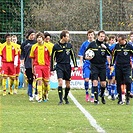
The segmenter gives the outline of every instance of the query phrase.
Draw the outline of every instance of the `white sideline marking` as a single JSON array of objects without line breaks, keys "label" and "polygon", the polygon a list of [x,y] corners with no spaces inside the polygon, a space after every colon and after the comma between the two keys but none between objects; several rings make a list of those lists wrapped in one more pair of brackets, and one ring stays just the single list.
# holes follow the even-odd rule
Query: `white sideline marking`
[{"label": "white sideline marking", "polygon": [[97,132],[101,133],[105,133],[105,130],[98,125],[96,121],[91,115],[90,113],[86,111],[83,107],[75,98],[72,94],[73,93],[69,92],[69,96],[75,104],[81,111],[86,117],[89,121],[92,126],[97,130]]}]

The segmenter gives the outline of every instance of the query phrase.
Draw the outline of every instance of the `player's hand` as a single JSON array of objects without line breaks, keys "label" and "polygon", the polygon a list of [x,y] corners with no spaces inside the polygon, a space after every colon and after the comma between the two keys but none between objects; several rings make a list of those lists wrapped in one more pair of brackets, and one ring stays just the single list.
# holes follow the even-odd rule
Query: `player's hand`
[{"label": "player's hand", "polygon": [[78,69],[78,67],[74,67],[74,70],[72,71],[77,71]]},{"label": "player's hand", "polygon": [[53,76],[54,75],[54,71],[52,71],[49,73]]}]

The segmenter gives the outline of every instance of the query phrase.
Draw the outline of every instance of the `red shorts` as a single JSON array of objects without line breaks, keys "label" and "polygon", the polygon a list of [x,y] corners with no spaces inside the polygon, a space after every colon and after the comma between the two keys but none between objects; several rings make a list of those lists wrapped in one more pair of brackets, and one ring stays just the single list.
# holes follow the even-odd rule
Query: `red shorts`
[{"label": "red shorts", "polygon": [[13,62],[9,62],[7,63],[3,62],[2,65],[2,73],[1,71],[2,76],[4,76],[15,77],[15,72],[16,74],[15,70],[16,71],[14,67],[14,63]]},{"label": "red shorts", "polygon": [[36,79],[44,79],[45,81],[49,81],[50,77],[50,67],[48,66],[38,66],[40,65],[36,66],[38,65],[34,66],[34,68]]}]

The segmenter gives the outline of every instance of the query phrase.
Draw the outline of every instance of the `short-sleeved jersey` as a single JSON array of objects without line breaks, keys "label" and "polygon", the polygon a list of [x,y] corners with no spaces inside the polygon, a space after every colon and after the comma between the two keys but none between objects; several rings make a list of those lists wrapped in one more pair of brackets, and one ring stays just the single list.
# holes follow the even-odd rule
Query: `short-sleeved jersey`
[{"label": "short-sleeved jersey", "polygon": [[2,62],[14,62],[14,58],[17,54],[18,56],[18,51],[15,46],[13,42],[10,43],[10,45],[6,44],[8,43],[6,42],[2,44],[0,50],[0,55],[2,58]]},{"label": "short-sleeved jersey", "polygon": [[[82,56],[83,57],[86,49],[90,43],[87,39],[85,42],[83,42],[79,50],[78,56]],[[85,66],[86,63],[90,65],[90,61],[89,60],[85,60],[83,61]]]},{"label": "short-sleeved jersey", "polygon": [[30,58],[31,58],[35,59],[33,61],[33,65],[45,65],[49,66],[50,64],[50,56],[52,52],[52,47],[49,45],[45,43],[42,45],[40,45],[37,43],[33,45],[30,52]]}]

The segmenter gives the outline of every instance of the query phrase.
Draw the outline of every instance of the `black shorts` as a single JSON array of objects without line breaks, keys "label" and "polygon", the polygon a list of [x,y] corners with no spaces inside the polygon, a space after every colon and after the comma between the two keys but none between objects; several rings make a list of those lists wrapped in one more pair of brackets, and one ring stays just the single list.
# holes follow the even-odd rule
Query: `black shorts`
[{"label": "black shorts", "polygon": [[128,66],[128,64],[126,65],[116,65],[115,73],[116,73],[115,77],[117,82],[122,83],[124,80],[124,83],[128,83],[127,82],[131,83],[132,81],[132,75],[130,63]]},{"label": "black shorts", "polygon": [[92,82],[94,80],[98,80],[98,76],[100,80],[101,81],[106,81],[106,65],[104,64],[91,64],[91,76]]},{"label": "black shorts", "polygon": [[58,80],[60,78],[62,78],[64,80],[69,80],[70,82],[71,78],[71,65],[69,64],[57,64],[56,67],[56,71]]}]

